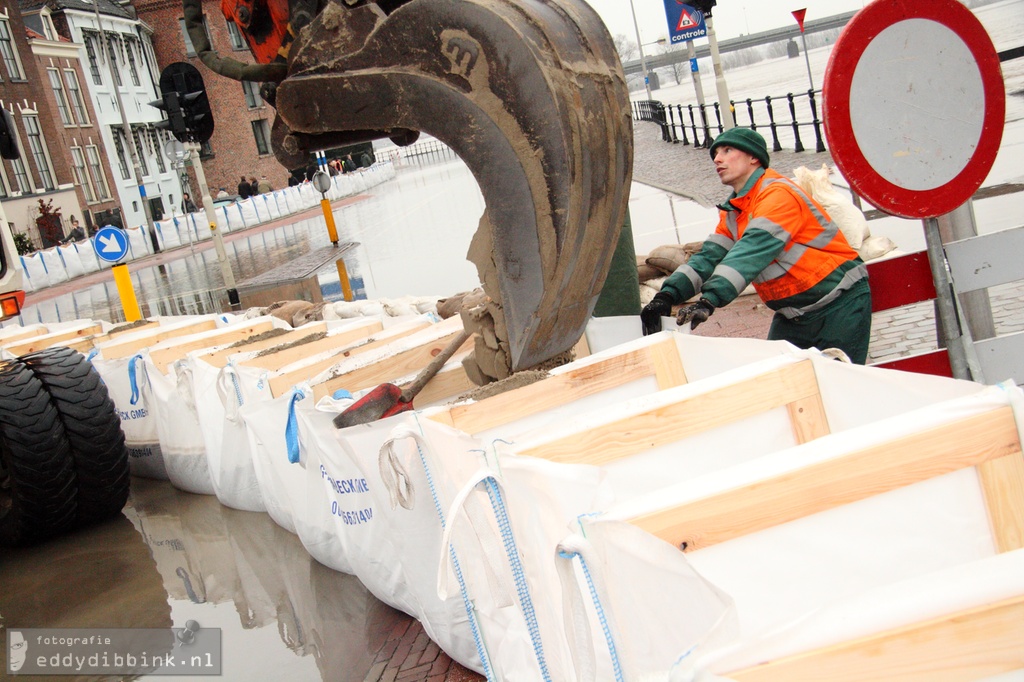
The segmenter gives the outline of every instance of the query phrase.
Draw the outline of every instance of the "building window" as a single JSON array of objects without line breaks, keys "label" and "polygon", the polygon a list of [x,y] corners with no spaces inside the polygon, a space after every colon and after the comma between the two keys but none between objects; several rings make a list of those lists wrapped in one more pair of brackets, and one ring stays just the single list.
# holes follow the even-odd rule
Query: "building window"
[{"label": "building window", "polygon": [[139,87],[140,83],[139,74],[137,68],[135,56],[132,42],[130,40],[126,46],[126,51],[130,74],[134,85]]},{"label": "building window", "polygon": [[0,54],[6,66],[8,72],[12,80],[24,80],[19,60],[13,45],[12,36],[9,23],[7,19],[0,19]]},{"label": "building window", "polygon": [[93,203],[96,201],[94,189],[91,182],[86,169],[85,158],[81,147],[74,146],[70,148],[73,163],[72,167],[76,184],[81,187],[85,196],[87,203]]},{"label": "building window", "polygon": [[56,189],[45,145],[41,132],[37,115],[24,115],[25,126],[31,152],[37,166],[42,186],[47,190]]},{"label": "building window", "polygon": [[87,55],[90,66],[90,70],[94,84],[101,85],[102,81],[98,65],[94,42],[95,38],[87,34],[84,39]]},{"label": "building window", "polygon": [[66,69],[63,73],[72,110],[79,125],[89,125],[89,120],[87,110],[76,73],[73,69]]},{"label": "building window", "polygon": [[113,135],[117,159],[120,173],[123,179],[128,180],[131,176],[127,160],[125,146],[125,139],[124,132],[119,128],[113,128]]},{"label": "building window", "polygon": [[[180,18],[179,21],[180,28],[183,38],[187,56],[192,57],[196,56],[195,48],[187,31],[184,18]],[[208,45],[211,43],[209,31],[205,15],[202,17],[202,23]]]},{"label": "building window", "polygon": [[116,56],[117,51],[114,44],[115,38],[113,37],[108,37],[108,52],[112,67],[113,76],[117,87],[122,87],[122,79]]},{"label": "building window", "polygon": [[88,145],[85,150],[90,171],[95,182],[99,199],[104,200],[110,198],[110,193],[105,179],[98,149],[95,145]]},{"label": "building window", "polygon": [[12,168],[14,170],[15,180],[19,191],[24,194],[32,191],[32,187],[24,164],[21,158],[11,160]]},{"label": "building window", "polygon": [[246,104],[249,109],[253,109],[263,105],[263,101],[259,94],[259,84],[252,81],[242,81],[242,86]]},{"label": "building window", "polygon": [[63,124],[69,127],[75,123],[72,119],[69,102],[64,91],[63,84],[57,69],[46,69],[56,101],[59,114]]},{"label": "building window", "polygon": [[57,41],[58,37],[49,12],[45,9],[40,13],[40,17],[45,37],[48,41]]},{"label": "building window", "polygon": [[231,46],[233,50],[242,50],[247,48],[244,38],[234,21],[230,20],[227,20],[227,28]]},{"label": "building window", "polygon": [[146,160],[146,151],[142,139],[142,133],[140,129],[137,128],[132,130],[132,134],[135,146],[138,156],[139,165],[143,176],[150,174]]},{"label": "building window", "polygon": [[164,160],[162,137],[161,133],[154,129],[149,129],[149,133],[152,144],[157,165],[160,173],[166,172],[166,168]]},{"label": "building window", "polygon": [[266,119],[252,120],[252,128],[258,152],[261,155],[266,155],[270,153],[270,143],[269,145],[270,136],[269,127]]}]

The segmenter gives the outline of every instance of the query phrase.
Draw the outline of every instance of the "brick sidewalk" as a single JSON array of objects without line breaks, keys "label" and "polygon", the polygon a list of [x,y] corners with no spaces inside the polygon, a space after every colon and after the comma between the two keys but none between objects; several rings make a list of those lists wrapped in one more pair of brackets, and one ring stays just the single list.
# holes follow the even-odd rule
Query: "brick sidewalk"
[{"label": "brick sidewalk", "polygon": [[454,661],[429,638],[418,621],[407,616],[393,627],[385,644],[379,651],[374,665],[365,677],[363,682],[477,682],[486,679]]}]

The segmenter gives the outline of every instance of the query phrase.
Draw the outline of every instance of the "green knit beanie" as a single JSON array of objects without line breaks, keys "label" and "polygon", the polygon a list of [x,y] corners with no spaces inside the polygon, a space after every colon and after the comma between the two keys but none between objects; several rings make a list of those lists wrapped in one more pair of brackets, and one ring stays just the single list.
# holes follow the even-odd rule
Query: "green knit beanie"
[{"label": "green knit beanie", "polygon": [[725,131],[716,138],[710,148],[710,156],[714,159],[716,147],[725,145],[744,151],[760,161],[762,168],[769,168],[769,156],[766,143],[763,137],[755,131],[748,128],[735,127]]}]

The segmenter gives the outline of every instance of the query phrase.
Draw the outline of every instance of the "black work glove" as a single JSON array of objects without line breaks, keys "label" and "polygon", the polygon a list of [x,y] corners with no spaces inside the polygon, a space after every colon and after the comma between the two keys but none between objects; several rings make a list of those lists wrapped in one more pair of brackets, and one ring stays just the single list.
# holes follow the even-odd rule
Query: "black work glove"
[{"label": "black work glove", "polygon": [[699,325],[707,320],[714,312],[715,306],[706,299],[702,298],[699,301],[681,308],[677,316],[677,324],[682,325],[689,321],[691,330],[695,329]]},{"label": "black work glove", "polygon": [[660,292],[654,296],[653,300],[642,309],[641,314],[641,318],[643,329],[643,335],[648,335],[662,331],[662,325],[661,318],[671,316],[673,303],[673,299],[668,293]]}]

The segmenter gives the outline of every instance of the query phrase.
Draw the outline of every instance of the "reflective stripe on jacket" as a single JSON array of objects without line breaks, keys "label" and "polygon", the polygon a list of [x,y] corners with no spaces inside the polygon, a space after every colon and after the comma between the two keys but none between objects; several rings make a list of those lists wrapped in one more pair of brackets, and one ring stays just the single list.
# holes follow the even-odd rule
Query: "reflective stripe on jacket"
[{"label": "reflective stripe on jacket", "polygon": [[683,301],[700,291],[713,305],[722,306],[734,299],[748,284],[753,283],[760,297],[774,310],[784,309],[791,318],[803,311],[819,307],[866,275],[866,269],[828,214],[792,181],[769,169],[764,171],[758,170],[742,193],[723,204],[716,232],[706,239],[703,249],[667,279],[662,288]]}]

